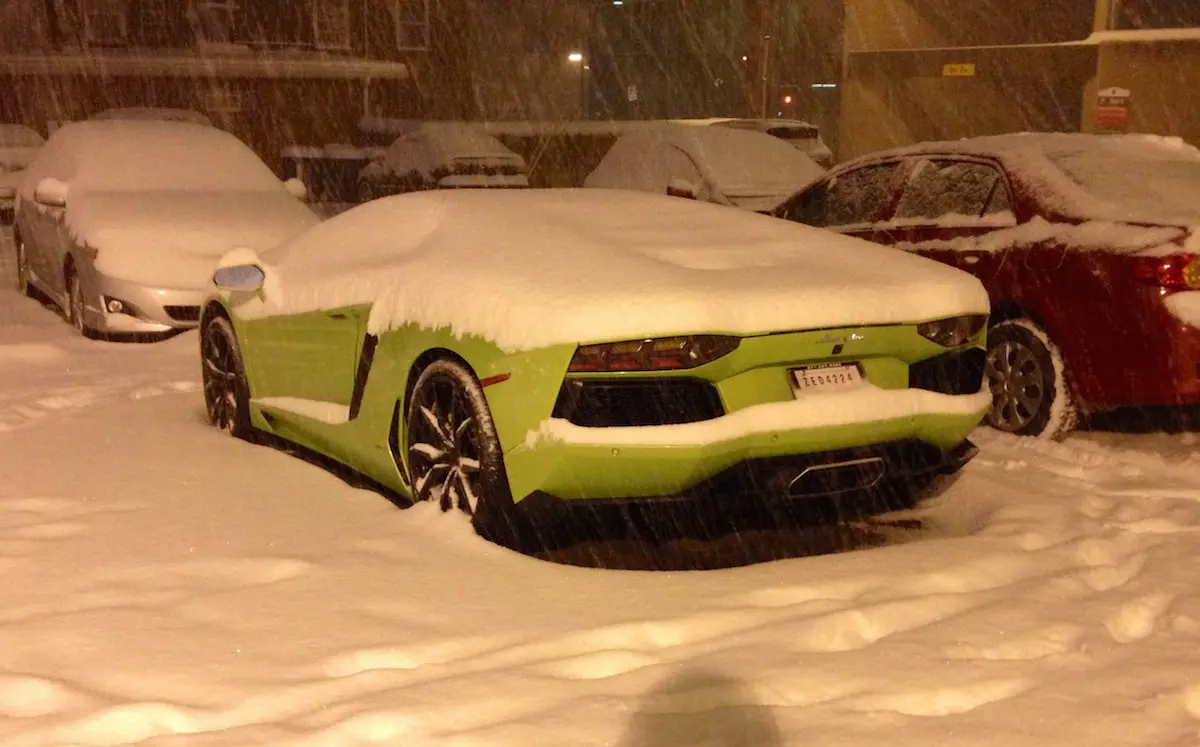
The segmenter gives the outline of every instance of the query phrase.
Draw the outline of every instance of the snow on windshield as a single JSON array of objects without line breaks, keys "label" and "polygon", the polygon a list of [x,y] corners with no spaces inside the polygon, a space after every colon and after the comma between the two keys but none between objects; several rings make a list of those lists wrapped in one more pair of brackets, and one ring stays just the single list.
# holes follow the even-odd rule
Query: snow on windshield
[{"label": "snow on windshield", "polygon": [[1200,150],[1173,139],[1137,137],[1133,138],[1092,138],[1074,149],[1048,150],[1047,155],[1068,177],[1092,197],[1111,205],[1120,219],[1138,222],[1186,225],[1200,223],[1200,204],[1196,201],[1200,190]]},{"label": "snow on windshield", "polygon": [[282,190],[280,181],[252,150],[231,134],[211,127],[175,122],[110,120],[70,124],[56,132],[50,141],[51,157],[37,162],[38,177],[53,176],[69,183],[72,191],[115,192],[165,191],[219,192],[257,192]]},{"label": "snow on windshield", "polygon": [[764,195],[792,191],[820,177],[824,170],[800,151],[776,137],[760,132],[727,127],[708,127],[683,130],[688,134],[682,138],[693,158],[706,164],[714,181],[724,193],[730,196]]}]

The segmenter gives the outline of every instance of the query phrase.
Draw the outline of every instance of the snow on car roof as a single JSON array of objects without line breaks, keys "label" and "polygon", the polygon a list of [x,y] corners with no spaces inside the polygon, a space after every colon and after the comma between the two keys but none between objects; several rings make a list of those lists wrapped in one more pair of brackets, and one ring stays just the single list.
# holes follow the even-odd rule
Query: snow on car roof
[{"label": "snow on car roof", "polygon": [[424,124],[416,132],[426,144],[446,159],[462,157],[482,157],[493,156],[509,158],[517,155],[494,137],[464,123],[441,122]]},{"label": "snow on car roof", "polygon": [[247,318],[372,304],[369,330],[376,334],[408,323],[482,337],[511,352],[561,344],[702,332],[744,334],[853,325],[903,323],[989,310],[987,295],[977,280],[951,267],[855,239],[776,219],[689,200],[614,190],[565,189],[502,191],[431,191],[391,197],[364,204],[317,226],[264,257],[279,273],[268,285],[265,303],[256,301],[239,308]]},{"label": "snow on car roof", "polygon": [[1074,220],[1183,225],[1200,224],[1200,208],[1193,196],[1200,188],[1200,150],[1177,138],[1143,135],[1103,135],[1072,133],[1020,133],[969,138],[955,141],[930,142],[868,154],[838,167],[838,174],[865,163],[899,157],[945,154],[988,158],[1000,163],[1014,182],[1018,182],[1044,206],[1063,218]]},{"label": "snow on car roof", "polygon": [[690,156],[702,175],[728,196],[768,195],[790,193],[820,177],[825,171],[807,156],[778,138],[757,131],[727,127],[707,127],[663,123],[658,126],[625,134],[586,180],[588,187],[643,188],[649,175],[643,165],[646,153],[660,145],[672,145]]},{"label": "snow on car roof", "polygon": [[21,188],[23,197],[31,198],[37,182],[50,175],[69,183],[72,193],[83,191],[126,192],[167,190],[200,191],[276,191],[282,188],[279,180],[252,150],[233,135],[213,127],[183,122],[116,119],[70,123],[56,131],[30,168]]}]

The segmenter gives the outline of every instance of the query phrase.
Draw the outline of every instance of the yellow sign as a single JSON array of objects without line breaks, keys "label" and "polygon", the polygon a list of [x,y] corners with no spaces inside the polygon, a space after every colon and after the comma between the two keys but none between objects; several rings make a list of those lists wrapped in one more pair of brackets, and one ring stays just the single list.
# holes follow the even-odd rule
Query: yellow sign
[{"label": "yellow sign", "polygon": [[943,65],[942,73],[944,77],[973,77],[976,73],[976,67],[974,63],[955,63]]}]

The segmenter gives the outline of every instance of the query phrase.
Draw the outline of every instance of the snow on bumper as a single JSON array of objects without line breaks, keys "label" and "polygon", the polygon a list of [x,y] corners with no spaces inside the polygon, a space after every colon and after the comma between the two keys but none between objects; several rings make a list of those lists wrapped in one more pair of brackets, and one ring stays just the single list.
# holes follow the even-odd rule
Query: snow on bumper
[{"label": "snow on bumper", "polygon": [[676,425],[596,428],[576,426],[562,419],[548,419],[505,455],[513,494],[518,500],[538,490],[563,498],[607,498],[674,493],[698,483],[741,461],[916,439],[947,450],[959,445],[978,424],[991,404],[990,391],[956,397],[918,389],[887,390],[868,385],[855,391],[807,396],[793,401],[756,405],[712,420]]}]

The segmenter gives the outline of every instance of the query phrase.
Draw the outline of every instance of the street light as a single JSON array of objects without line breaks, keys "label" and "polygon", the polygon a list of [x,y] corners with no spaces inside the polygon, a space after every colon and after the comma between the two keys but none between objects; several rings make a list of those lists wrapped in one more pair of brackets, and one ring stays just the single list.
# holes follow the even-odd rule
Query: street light
[{"label": "street light", "polygon": [[579,52],[571,52],[567,58],[569,62],[577,64],[582,62],[584,58],[583,54]]}]

